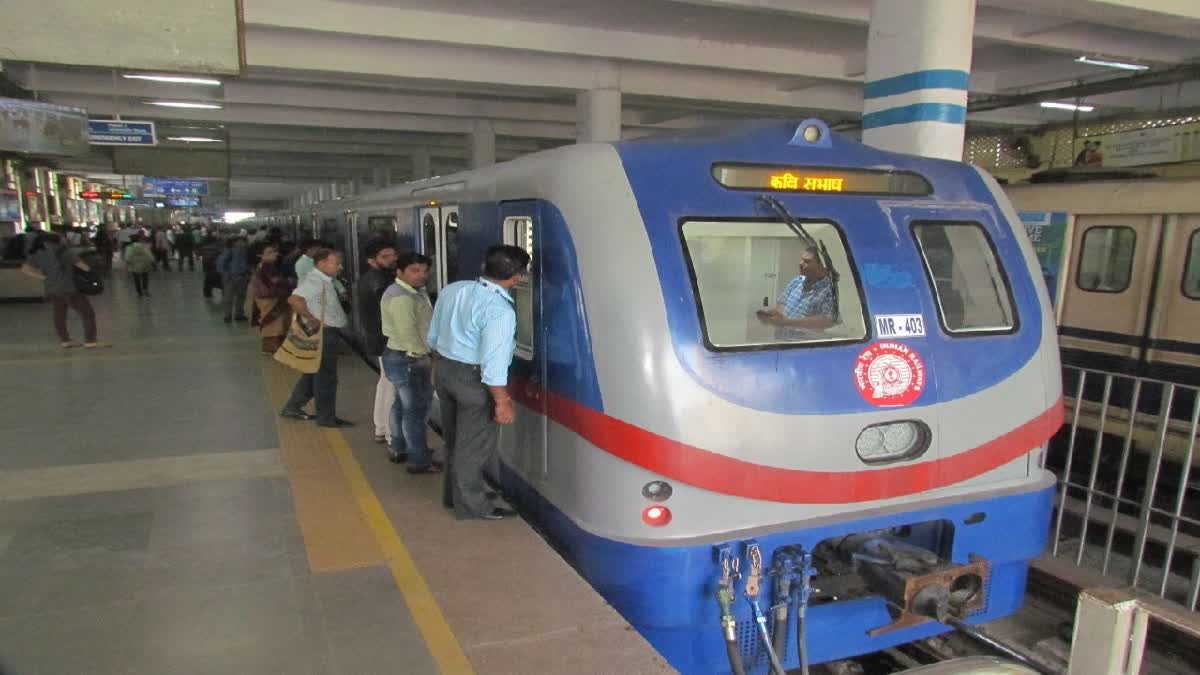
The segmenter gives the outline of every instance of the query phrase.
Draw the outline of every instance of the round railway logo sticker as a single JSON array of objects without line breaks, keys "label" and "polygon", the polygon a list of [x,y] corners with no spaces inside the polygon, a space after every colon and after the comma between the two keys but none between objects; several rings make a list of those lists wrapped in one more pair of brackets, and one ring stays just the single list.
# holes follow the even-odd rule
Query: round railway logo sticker
[{"label": "round railway logo sticker", "polygon": [[911,404],[921,395],[926,383],[925,365],[919,354],[909,346],[897,342],[883,341],[868,346],[858,355],[854,369],[855,384],[865,400],[876,406],[901,406]]}]

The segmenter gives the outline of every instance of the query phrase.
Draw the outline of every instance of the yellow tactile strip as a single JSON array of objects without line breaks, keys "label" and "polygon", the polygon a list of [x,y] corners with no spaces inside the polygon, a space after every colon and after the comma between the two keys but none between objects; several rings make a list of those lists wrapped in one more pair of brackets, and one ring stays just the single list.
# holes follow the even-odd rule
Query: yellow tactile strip
[{"label": "yellow tactile strip", "polygon": [[[304,537],[310,568],[313,572],[329,572],[384,563],[383,553],[361,512],[325,435],[313,423],[277,418],[277,427],[285,465],[290,482],[297,515]],[[263,362],[263,373],[269,390],[273,408],[278,410],[286,399],[298,375],[271,362]]]},{"label": "yellow tactile strip", "polygon": [[[334,428],[321,430],[308,423],[278,418],[280,442],[308,555],[310,568],[316,573],[379,564],[387,565],[439,670],[443,674],[473,675],[474,669],[449,625],[425,580],[371,487],[343,434]],[[297,375],[273,362],[263,362],[263,373],[273,406],[278,409],[286,399]]]}]

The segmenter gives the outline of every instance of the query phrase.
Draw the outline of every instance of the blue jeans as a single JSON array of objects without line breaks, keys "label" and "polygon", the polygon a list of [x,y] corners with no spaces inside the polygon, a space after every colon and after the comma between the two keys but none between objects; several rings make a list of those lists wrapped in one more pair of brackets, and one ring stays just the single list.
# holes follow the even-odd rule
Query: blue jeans
[{"label": "blue jeans", "polygon": [[430,369],[413,366],[415,360],[398,351],[386,349],[382,357],[382,364],[385,375],[395,388],[396,396],[392,407],[393,441],[393,451],[407,454],[408,466],[423,467],[430,465],[431,457],[427,443],[425,425],[432,399],[433,389]]}]

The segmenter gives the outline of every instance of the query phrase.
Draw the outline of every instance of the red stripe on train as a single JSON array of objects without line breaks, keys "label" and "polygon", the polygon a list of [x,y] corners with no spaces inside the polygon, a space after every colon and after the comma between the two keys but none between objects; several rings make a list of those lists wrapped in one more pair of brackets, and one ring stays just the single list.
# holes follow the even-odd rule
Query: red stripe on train
[{"label": "red stripe on train", "polygon": [[948,457],[910,465],[845,472],[824,472],[782,468],[752,463],[675,441],[589,408],[569,398],[548,391],[527,381],[515,379],[509,391],[524,405],[536,409],[539,398],[545,398],[548,416],[604,451],[664,477],[723,494],[784,503],[853,503],[897,497],[944,487],[981,475],[1021,456],[1045,442],[1061,427],[1063,420],[1062,398],[1034,419],[1001,436],[969,450]]}]

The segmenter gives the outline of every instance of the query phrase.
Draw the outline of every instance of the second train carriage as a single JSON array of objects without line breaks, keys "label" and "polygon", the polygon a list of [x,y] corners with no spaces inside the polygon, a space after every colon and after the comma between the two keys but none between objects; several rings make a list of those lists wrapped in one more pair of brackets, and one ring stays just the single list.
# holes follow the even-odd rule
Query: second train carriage
[{"label": "second train carriage", "polygon": [[[504,241],[532,251],[531,276],[513,291],[519,324],[510,391],[522,405],[517,424],[503,430],[496,478],[578,569],[675,667],[687,674],[765,670],[774,655],[782,667],[796,667],[800,649],[814,663],[865,653],[948,630],[938,619],[987,620],[1011,613],[1021,604],[1028,561],[1043,550],[1054,480],[1041,466],[1046,441],[1062,422],[1055,326],[1033,253],[1008,202],[991,177],[966,165],[882,152],[830,132],[821,121],[801,123],[763,122],[705,134],[560,148],[474,171],[391,188],[322,207],[311,215],[360,232],[393,218],[398,238],[435,257],[435,286],[477,275],[486,247]],[[833,320],[811,331],[766,326],[757,316],[797,279],[797,263],[818,255],[831,280]]]},{"label": "second train carriage", "polygon": [[[1165,458],[1184,462],[1191,448],[1195,463],[1193,419],[1197,411],[1196,387],[1200,386],[1200,179],[1130,179],[1010,186],[1006,191],[1019,210],[1067,214],[1062,269],[1056,293],[1062,361],[1066,369],[1067,404],[1073,407],[1080,369],[1093,371],[1083,383],[1084,402],[1078,419],[1082,427],[1095,430],[1103,423],[1104,430],[1116,439],[1130,435],[1129,410],[1133,406],[1135,378],[1140,378],[1132,436],[1135,449],[1149,452],[1158,446],[1160,413],[1170,384],[1170,419],[1163,442]],[[1108,405],[1100,418],[1107,372],[1115,375],[1109,386]]]}]

